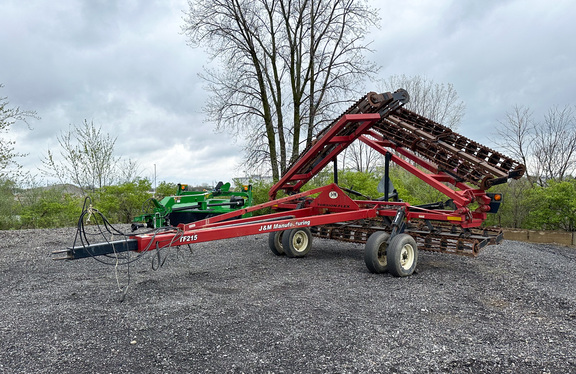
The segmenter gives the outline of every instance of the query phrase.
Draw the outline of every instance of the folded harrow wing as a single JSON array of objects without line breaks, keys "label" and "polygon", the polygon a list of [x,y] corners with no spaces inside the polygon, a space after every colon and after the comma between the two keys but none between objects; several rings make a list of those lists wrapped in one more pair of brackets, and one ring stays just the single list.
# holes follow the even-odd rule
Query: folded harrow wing
[{"label": "folded harrow wing", "polygon": [[[181,245],[266,233],[270,249],[276,254],[297,257],[305,256],[310,250],[313,236],[365,244],[364,258],[368,269],[376,274],[387,271],[396,276],[412,275],[417,263],[418,249],[474,256],[484,246],[501,242],[502,234],[500,230],[480,227],[489,212],[496,212],[501,202],[502,195],[485,192],[489,187],[506,182],[510,178],[520,178],[524,172],[524,166],[501,154],[468,139],[443,126],[402,107],[409,99],[408,93],[401,89],[393,93],[369,93],[353,105],[340,117],[320,132],[314,142],[304,150],[279,181],[269,191],[271,201],[256,206],[242,207],[232,212],[142,234],[129,235],[126,239],[101,243],[90,243],[87,236],[79,233],[80,245],[54,252],[63,255],[61,259],[72,259],[111,254],[127,251],[143,252]],[[336,157],[355,140],[360,140],[385,156],[384,196],[374,200],[353,200],[337,184]],[[391,201],[388,170],[391,161],[449,197],[449,202],[414,206],[402,201]],[[330,162],[334,162],[335,183],[301,193],[301,188]],[[251,217],[252,213],[265,208],[273,208],[274,213]],[[282,190],[288,197],[276,199],[277,193]]]}]

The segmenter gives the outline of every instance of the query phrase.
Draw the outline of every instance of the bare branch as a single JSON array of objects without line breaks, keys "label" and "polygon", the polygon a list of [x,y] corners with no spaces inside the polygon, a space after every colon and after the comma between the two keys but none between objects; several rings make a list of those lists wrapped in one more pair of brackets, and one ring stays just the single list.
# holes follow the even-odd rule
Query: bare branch
[{"label": "bare branch", "polygon": [[[493,140],[498,146],[504,150],[514,158],[520,161],[528,167],[529,156],[533,153],[534,129],[534,124],[532,118],[532,112],[526,107],[515,105],[511,112],[506,112],[506,119],[503,121],[499,121],[500,125],[496,129],[498,137]],[[531,172],[530,167],[526,173],[529,180]]]},{"label": "bare branch", "polygon": [[221,63],[222,69],[213,68],[203,75],[210,95],[205,109],[220,131],[230,128],[241,131],[250,140],[263,136],[266,141],[250,142],[250,147],[262,147],[249,150],[250,163],[269,163],[273,178],[277,179],[293,158],[297,157],[304,137],[306,143],[311,143],[315,128],[333,114],[330,109],[330,101],[339,101],[354,91],[355,83],[377,72],[376,65],[366,62],[363,55],[368,49],[362,42],[370,26],[376,22],[375,12],[360,0],[257,0],[249,2],[236,0],[190,0],[182,31],[187,36],[190,47],[206,47],[211,58]]},{"label": "bare branch", "polygon": [[394,91],[399,88],[403,88],[407,90],[410,95],[410,101],[406,107],[415,112],[452,129],[457,129],[463,117],[465,110],[465,104],[459,97],[455,89],[452,84],[436,83],[424,77],[420,76],[407,77],[406,75],[393,75],[383,82],[385,89],[382,91]]},{"label": "bare branch", "polygon": [[556,106],[550,109],[544,118],[544,121],[534,126],[534,136],[533,138],[535,162],[538,173],[540,184],[545,185],[548,180],[552,179],[563,180],[575,172],[576,166],[576,119],[573,111],[571,107],[567,106],[560,108]]},{"label": "bare branch", "polygon": [[[33,111],[21,110],[20,107],[10,107],[7,97],[0,97],[0,179],[9,178],[15,178],[21,175],[21,166],[14,160],[19,157],[24,157],[25,155],[20,153],[14,152],[14,141],[6,139],[3,135],[9,133],[11,126],[20,121],[26,123],[29,129],[31,128],[27,120],[31,118],[38,119],[37,113]],[[4,87],[1,83],[0,88]]]},{"label": "bare branch", "polygon": [[100,127],[96,127],[92,122],[88,123],[85,119],[83,126],[71,126],[68,132],[61,133],[58,137],[60,148],[60,159],[49,150],[47,156],[42,160],[43,164],[42,174],[52,177],[58,178],[61,183],[73,183],[86,192],[112,184],[118,181],[118,175],[122,173],[120,169],[120,158],[114,156],[114,149],[116,138],[112,138],[109,134],[103,134]]}]

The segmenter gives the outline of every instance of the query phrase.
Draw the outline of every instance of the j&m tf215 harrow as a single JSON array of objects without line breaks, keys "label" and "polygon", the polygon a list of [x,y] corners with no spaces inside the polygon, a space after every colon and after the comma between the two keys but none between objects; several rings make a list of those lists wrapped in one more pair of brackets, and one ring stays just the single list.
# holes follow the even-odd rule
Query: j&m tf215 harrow
[{"label": "j&m tf215 harrow", "polygon": [[[181,222],[174,226],[162,227],[147,233],[127,235],[124,239],[93,244],[81,229],[73,247],[56,252],[65,260],[104,255],[109,256],[128,251],[144,252],[177,246],[257,234],[268,234],[269,247],[273,253],[290,257],[304,257],[310,251],[313,237],[353,242],[364,244],[364,257],[367,268],[374,273],[389,272],[396,276],[407,276],[414,272],[418,259],[418,250],[424,250],[474,256],[484,247],[502,242],[502,231],[495,228],[481,228],[488,213],[496,213],[502,200],[502,195],[485,191],[492,186],[505,183],[511,178],[518,179],[524,174],[525,167],[514,160],[464,137],[437,123],[404,108],[409,99],[408,93],[401,89],[393,93],[370,93],[360,99],[341,116],[317,134],[316,140],[304,150],[279,181],[269,191],[270,201],[261,205],[241,207],[234,211],[190,222]],[[338,186],[336,157],[357,139],[383,155],[385,162],[382,197],[368,200],[354,200]],[[389,180],[389,166],[391,162],[413,174],[448,197],[448,201],[417,206],[399,200]],[[301,188],[330,162],[334,163],[334,184],[302,192]],[[251,217],[245,216],[264,208],[273,208],[273,213]],[[288,197],[276,198],[278,191],[284,191]]]}]

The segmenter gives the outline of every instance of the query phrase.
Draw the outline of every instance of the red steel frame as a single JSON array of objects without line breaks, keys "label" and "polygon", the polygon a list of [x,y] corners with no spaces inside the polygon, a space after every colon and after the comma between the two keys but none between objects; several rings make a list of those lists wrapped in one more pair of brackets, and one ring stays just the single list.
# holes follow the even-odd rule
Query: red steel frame
[{"label": "red steel frame", "polygon": [[[420,179],[452,199],[457,208],[457,212],[468,215],[469,220],[463,220],[460,226],[465,227],[478,227],[486,218],[486,214],[489,210],[490,198],[483,189],[474,189],[463,183],[457,181],[450,175],[440,172],[435,164],[423,160],[411,152],[402,147],[398,147],[390,141],[376,141],[362,134],[360,140],[374,149],[385,155],[388,153],[392,161]],[[384,147],[389,147],[410,160],[434,174],[428,174],[401,158],[390,152]],[[479,208],[472,212],[467,206],[474,201],[478,202]],[[450,183],[461,190],[454,190],[444,183]]]},{"label": "red steel frame", "polygon": [[[420,158],[411,152],[387,140],[374,140],[382,137],[369,128],[381,118],[380,113],[369,114],[350,114],[342,116],[283,177],[270,191],[270,196],[275,197],[278,190],[283,189],[289,192],[295,192],[321,170],[341,152],[355,140],[359,139],[366,144],[385,155],[389,153],[392,161],[452,199],[457,208],[456,210],[430,210],[414,207],[404,202],[368,201],[359,201],[349,198],[336,184],[332,184],[258,205],[187,224],[180,224],[177,229],[159,233],[135,235],[130,238],[138,240],[138,252],[166,247],[218,240],[285,230],[300,227],[309,227],[385,216],[394,217],[400,208],[405,207],[406,220],[419,219],[450,222],[464,228],[477,227],[485,220],[490,201],[484,190],[472,188],[465,184],[457,181],[450,175],[439,171],[437,166]],[[234,219],[240,215],[265,208],[288,209],[274,213],[243,219]],[[387,147],[432,173],[427,173],[404,159],[390,152]],[[304,166],[321,158],[306,174],[298,173]],[[350,134],[345,136],[336,135],[347,126],[356,126]],[[472,212],[467,206],[476,200],[478,208]],[[455,186],[459,191],[448,187],[446,182]]]},{"label": "red steel frame", "polygon": [[[453,222],[463,227],[475,227],[479,225],[486,213],[472,213],[466,209],[461,209],[454,211],[443,211],[419,209],[410,210],[410,204],[402,202],[362,201],[351,200],[335,183],[322,187],[258,205],[192,223],[179,225],[177,230],[173,230],[162,233],[136,235],[130,238],[138,240],[138,251],[142,252],[160,248],[246,236],[285,230],[300,227],[320,226],[340,222],[352,221],[385,216],[394,217],[400,208],[405,207],[407,221],[414,218]],[[282,204],[302,203],[304,201],[304,207],[265,215],[241,219],[228,220],[238,215]]]},{"label": "red steel frame", "polygon": [[[271,199],[275,199],[276,194],[280,189],[289,192],[294,191],[299,191],[301,187],[332,161],[355,140],[368,130],[377,122],[381,119],[380,113],[367,113],[365,114],[347,114],[342,116],[330,129],[322,138],[317,141],[305,155],[296,162],[270,190],[269,195]],[[318,163],[308,172],[304,174],[298,174],[301,168],[319,156],[324,150],[326,153]],[[346,126],[350,126],[356,124],[356,128],[350,135],[343,136],[336,135],[343,130]]]}]

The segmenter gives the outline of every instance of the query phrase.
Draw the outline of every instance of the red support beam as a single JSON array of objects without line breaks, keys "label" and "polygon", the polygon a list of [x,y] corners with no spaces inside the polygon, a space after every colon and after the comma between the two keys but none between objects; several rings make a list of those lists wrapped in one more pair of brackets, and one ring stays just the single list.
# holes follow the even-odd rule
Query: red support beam
[{"label": "red support beam", "polygon": [[392,161],[434,188],[454,200],[454,203],[459,207],[464,207],[469,204],[472,200],[469,194],[465,191],[456,191],[449,187],[443,183],[448,181],[455,186],[456,182],[453,178],[448,175],[441,175],[440,181],[432,175],[424,172],[403,159],[390,152],[380,144],[365,136],[360,138],[363,142],[384,155],[390,153]]},{"label": "red support beam", "polygon": [[310,149],[299,159],[269,191],[269,195],[271,199],[275,199],[277,192],[281,189],[292,191],[297,191],[307,182],[330,162],[356,139],[365,132],[369,130],[382,117],[377,113],[366,113],[362,114],[347,114],[342,116],[326,133],[322,135]]}]

